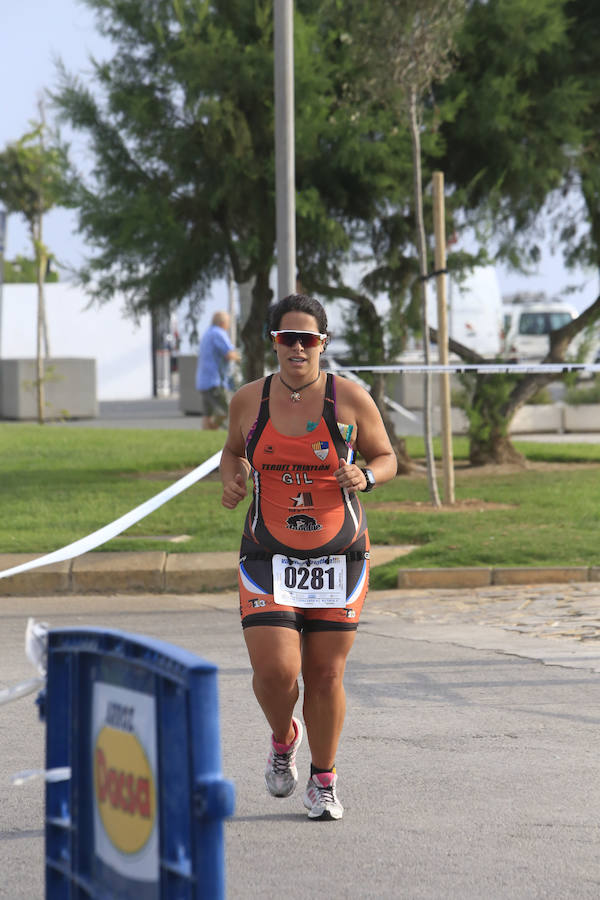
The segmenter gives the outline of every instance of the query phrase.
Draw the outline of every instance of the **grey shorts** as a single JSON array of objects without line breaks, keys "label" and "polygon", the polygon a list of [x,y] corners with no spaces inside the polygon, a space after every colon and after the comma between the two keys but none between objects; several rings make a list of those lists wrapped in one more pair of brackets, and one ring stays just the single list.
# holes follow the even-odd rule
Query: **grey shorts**
[{"label": "grey shorts", "polygon": [[221,415],[226,416],[228,412],[228,408],[229,400],[227,392],[222,386],[217,386],[210,389],[200,391],[203,408],[203,415],[209,417]]}]

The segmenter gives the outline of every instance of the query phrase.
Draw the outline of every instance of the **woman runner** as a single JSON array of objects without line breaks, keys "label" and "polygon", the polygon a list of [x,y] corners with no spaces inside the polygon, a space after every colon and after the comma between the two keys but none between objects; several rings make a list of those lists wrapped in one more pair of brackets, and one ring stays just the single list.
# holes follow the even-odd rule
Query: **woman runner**
[{"label": "woman runner", "polygon": [[[280,371],[243,386],[231,400],[229,430],[220,465],[224,507],[232,509],[247,496],[246,481],[253,477],[253,497],[246,519],[240,552],[239,581],[241,622],[253,672],[253,690],[272,732],[265,776],[267,788],[274,797],[288,797],[299,781],[295,760],[303,734],[302,722],[292,714],[299,696],[298,677],[301,671],[304,684],[303,715],[311,756],[310,777],[302,800],[311,819],[341,819],[344,809],[337,796],[336,754],[345,714],[344,669],[354,639],[368,586],[369,548],[366,515],[357,495],[393,478],[398,465],[379,412],[368,392],[351,381],[320,370],[320,358],[327,344],[327,316],[321,304],[312,297],[295,293],[276,303],[270,312],[271,336]],[[367,464],[364,468],[354,462],[356,449]]]}]

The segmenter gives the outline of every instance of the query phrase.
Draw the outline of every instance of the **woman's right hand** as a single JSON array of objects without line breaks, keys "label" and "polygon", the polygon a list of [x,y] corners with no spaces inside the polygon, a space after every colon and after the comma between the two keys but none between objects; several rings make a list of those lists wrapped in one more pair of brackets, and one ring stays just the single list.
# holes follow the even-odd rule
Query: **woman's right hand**
[{"label": "woman's right hand", "polygon": [[247,495],[246,483],[242,476],[238,472],[232,480],[224,484],[222,498],[222,505],[229,509],[234,509]]}]

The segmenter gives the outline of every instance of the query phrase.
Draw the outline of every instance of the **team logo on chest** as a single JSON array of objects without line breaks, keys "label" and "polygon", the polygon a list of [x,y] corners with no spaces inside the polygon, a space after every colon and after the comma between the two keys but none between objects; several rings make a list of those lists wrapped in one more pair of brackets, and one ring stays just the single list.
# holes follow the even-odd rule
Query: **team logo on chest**
[{"label": "team logo on chest", "polygon": [[325,460],[328,454],[329,450],[329,441],[316,441],[311,444],[313,451],[317,457],[321,460]]}]

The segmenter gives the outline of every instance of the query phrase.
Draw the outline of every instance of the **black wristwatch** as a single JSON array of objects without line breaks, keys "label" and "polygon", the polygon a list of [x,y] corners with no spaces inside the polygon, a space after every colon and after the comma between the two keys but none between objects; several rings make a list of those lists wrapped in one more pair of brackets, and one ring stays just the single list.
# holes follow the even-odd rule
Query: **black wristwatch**
[{"label": "black wristwatch", "polygon": [[372,491],[376,485],[376,481],[371,469],[367,468],[360,468],[366,479],[366,487],[361,491],[366,493]]}]

